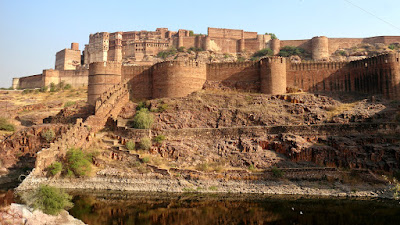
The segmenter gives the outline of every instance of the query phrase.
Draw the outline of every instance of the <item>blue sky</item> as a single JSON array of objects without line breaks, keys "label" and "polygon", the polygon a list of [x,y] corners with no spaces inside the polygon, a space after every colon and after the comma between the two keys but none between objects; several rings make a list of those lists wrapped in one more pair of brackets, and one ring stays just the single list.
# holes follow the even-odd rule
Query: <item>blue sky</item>
[{"label": "blue sky", "polygon": [[[154,30],[158,27],[166,27],[171,30],[186,29],[194,30],[195,33],[207,33],[207,27],[234,28],[261,33],[274,32],[280,40],[297,39],[308,39],[314,36],[343,37],[365,37],[385,35],[400,35],[400,0],[394,0],[248,0],[204,0],[200,1],[154,0],[150,1],[118,0],[111,1],[95,0],[70,0],[66,1],[44,0],[0,0],[0,87],[10,87],[12,78],[42,73],[43,69],[54,68],[55,54],[59,50],[70,47],[70,42],[79,42],[81,50],[88,41],[89,34],[104,31],[112,32],[119,31],[146,30]],[[373,14],[368,14],[363,9]],[[352,5],[349,1],[357,6]]]}]

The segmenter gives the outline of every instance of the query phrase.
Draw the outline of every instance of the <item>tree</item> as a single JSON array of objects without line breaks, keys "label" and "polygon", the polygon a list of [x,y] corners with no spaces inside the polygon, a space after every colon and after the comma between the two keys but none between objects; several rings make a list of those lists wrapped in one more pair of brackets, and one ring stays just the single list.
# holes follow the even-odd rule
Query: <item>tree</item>
[{"label": "tree", "polygon": [[142,108],[138,111],[137,111],[134,117],[133,124],[134,128],[141,129],[149,129],[153,123],[153,118],[152,114],[150,114],[147,108]]},{"label": "tree", "polygon": [[302,48],[293,46],[286,46],[280,49],[279,55],[283,57],[289,57],[293,55],[297,55],[301,57],[304,56],[305,52],[306,51]]},{"label": "tree", "polygon": [[271,37],[271,39],[277,39],[277,36],[273,33],[267,33],[269,32],[265,33],[265,35],[270,35]]},{"label": "tree", "polygon": [[265,48],[263,49],[262,49],[258,51],[253,54],[253,57],[260,57],[267,56],[271,56],[273,55],[273,51],[269,48]]}]

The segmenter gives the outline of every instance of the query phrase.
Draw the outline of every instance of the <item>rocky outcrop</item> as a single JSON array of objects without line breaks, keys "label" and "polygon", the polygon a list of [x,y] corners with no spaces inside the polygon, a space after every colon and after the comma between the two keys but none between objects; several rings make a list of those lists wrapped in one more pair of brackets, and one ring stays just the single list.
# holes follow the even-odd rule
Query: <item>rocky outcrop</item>
[{"label": "rocky outcrop", "polygon": [[5,224],[15,224],[38,225],[84,225],[83,222],[71,216],[67,211],[63,210],[59,215],[55,216],[45,214],[39,210],[32,211],[27,207],[23,205],[13,203],[8,207],[0,211],[0,221]]}]

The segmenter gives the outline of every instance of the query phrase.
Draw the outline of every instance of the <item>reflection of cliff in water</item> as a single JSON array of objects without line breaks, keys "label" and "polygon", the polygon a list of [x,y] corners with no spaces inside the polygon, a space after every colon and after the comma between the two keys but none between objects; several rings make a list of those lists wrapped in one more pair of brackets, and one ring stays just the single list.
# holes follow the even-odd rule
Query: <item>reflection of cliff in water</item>
[{"label": "reflection of cliff in water", "polygon": [[122,195],[118,197],[114,196],[85,195],[75,196],[75,206],[70,210],[71,214],[89,224],[206,224],[332,224],[397,224],[400,219],[400,207],[398,202],[369,201],[337,199],[293,199],[270,198],[263,196],[255,196],[235,197],[219,196],[175,195],[171,196],[156,194],[152,196],[139,195],[137,196]]}]

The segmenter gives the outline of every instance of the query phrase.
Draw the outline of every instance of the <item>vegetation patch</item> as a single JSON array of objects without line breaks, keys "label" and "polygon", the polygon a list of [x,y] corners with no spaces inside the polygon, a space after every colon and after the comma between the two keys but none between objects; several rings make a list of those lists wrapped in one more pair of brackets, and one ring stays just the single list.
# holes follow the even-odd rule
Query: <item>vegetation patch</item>
[{"label": "vegetation patch", "polygon": [[158,135],[153,138],[153,142],[157,143],[158,144],[162,144],[162,142],[167,138],[163,135],[162,134]]},{"label": "vegetation patch", "polygon": [[50,142],[54,140],[55,136],[55,132],[51,129],[50,129],[48,130],[47,130],[41,133],[43,134],[41,134],[42,138],[43,138],[48,142]]},{"label": "vegetation patch", "polygon": [[151,141],[150,138],[144,137],[146,138],[143,138],[141,139],[139,145],[140,143],[140,148],[144,150],[146,150],[150,149],[151,145]]},{"label": "vegetation patch", "polygon": [[47,168],[47,170],[51,176],[55,176],[57,174],[61,172],[63,167],[62,168],[62,163],[60,162],[55,162]]},{"label": "vegetation patch", "polygon": [[66,101],[68,102],[64,103],[64,108],[69,107],[76,104],[76,102],[74,101]]},{"label": "vegetation patch", "polygon": [[174,55],[177,53],[177,49],[173,47],[169,49],[164,51],[160,51],[157,55],[157,57],[164,59],[165,59],[169,56]]},{"label": "vegetation patch", "polygon": [[147,129],[151,128],[152,125],[154,120],[152,114],[150,114],[147,108],[142,108],[135,114],[134,118],[133,123],[134,128],[141,129]]},{"label": "vegetation patch", "polygon": [[22,199],[24,200],[27,205],[35,209],[38,209],[42,211],[47,214],[54,215],[59,214],[61,210],[70,208],[74,205],[71,201],[72,197],[63,191],[59,189],[50,186],[44,185],[40,185],[40,187],[33,191],[22,195]]},{"label": "vegetation patch", "polygon": [[258,58],[266,56],[273,56],[273,51],[269,48],[266,48],[262,49],[256,52],[251,56],[257,58]]},{"label": "vegetation patch", "polygon": [[271,171],[274,177],[278,178],[282,178],[284,176],[284,172],[280,169],[274,166],[275,167],[272,167]]},{"label": "vegetation patch", "polygon": [[67,175],[72,175],[71,172],[72,172],[74,176],[80,177],[87,176],[91,172],[92,166],[91,160],[92,156],[91,154],[88,154],[84,152],[80,149],[75,149],[73,148],[68,151],[66,155],[66,159]]},{"label": "vegetation patch", "polygon": [[0,117],[0,130],[7,131],[15,131],[15,128],[13,124],[9,123],[7,119],[2,117]]},{"label": "vegetation patch", "polygon": [[297,55],[301,57],[302,59],[305,55],[305,50],[303,48],[292,46],[286,46],[280,49],[279,55],[283,57],[289,57],[295,55]]},{"label": "vegetation patch", "polygon": [[135,148],[135,142],[132,140],[130,140],[126,142],[125,147],[129,150],[134,150]]}]

